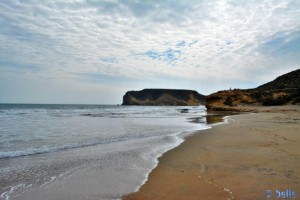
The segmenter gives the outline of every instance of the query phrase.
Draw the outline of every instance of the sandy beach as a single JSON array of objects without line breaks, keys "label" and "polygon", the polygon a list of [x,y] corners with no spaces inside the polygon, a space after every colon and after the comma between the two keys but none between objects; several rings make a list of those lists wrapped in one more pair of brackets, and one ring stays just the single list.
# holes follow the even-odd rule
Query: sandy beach
[{"label": "sandy beach", "polygon": [[[159,164],[150,174],[147,182],[142,186],[138,192],[123,197],[124,200],[172,200],[187,199],[191,200],[208,199],[276,199],[276,190],[281,192],[290,189],[295,192],[296,196],[294,199],[299,199],[300,193],[300,106],[283,106],[281,107],[267,107],[255,108],[257,113],[251,113],[243,114],[227,117],[225,124],[214,126],[210,129],[200,131],[191,136],[187,137],[185,142],[178,147],[165,153],[159,160]],[[265,190],[271,190],[270,198],[266,197]]]}]

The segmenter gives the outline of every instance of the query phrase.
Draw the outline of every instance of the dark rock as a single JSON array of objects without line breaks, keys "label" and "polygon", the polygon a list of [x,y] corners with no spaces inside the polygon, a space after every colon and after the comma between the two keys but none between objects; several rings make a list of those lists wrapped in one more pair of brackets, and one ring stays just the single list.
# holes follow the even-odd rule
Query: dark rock
[{"label": "dark rock", "polygon": [[184,113],[188,113],[189,111],[189,109],[181,109],[181,111],[179,112]]},{"label": "dark rock", "polygon": [[204,105],[205,101],[205,96],[198,93],[198,92],[191,90],[187,90],[167,89],[144,89],[140,91],[128,91],[123,97],[123,104],[121,105],[157,105],[180,106],[187,106]]}]

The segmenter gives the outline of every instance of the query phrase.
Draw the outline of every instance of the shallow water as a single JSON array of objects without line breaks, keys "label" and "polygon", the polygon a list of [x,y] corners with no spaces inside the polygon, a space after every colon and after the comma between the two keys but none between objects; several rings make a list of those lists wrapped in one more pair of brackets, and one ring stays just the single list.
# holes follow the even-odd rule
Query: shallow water
[{"label": "shallow water", "polygon": [[26,105],[0,104],[0,199],[118,199],[123,195],[136,190],[146,179],[148,174],[157,164],[157,158],[166,151],[178,145],[183,141],[182,137],[190,132],[207,128],[205,117],[206,112],[204,106],[194,107],[158,107],[136,106],[79,105]]}]

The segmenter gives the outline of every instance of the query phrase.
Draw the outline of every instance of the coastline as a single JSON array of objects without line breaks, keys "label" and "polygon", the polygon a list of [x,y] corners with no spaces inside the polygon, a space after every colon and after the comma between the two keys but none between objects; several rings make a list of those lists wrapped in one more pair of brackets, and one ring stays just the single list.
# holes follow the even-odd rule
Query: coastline
[{"label": "coastline", "polygon": [[123,197],[124,200],[177,199],[265,199],[265,191],[269,190],[273,191],[273,198],[276,193],[276,189],[283,191],[287,189],[291,189],[300,195],[299,187],[300,181],[300,133],[299,125],[300,121],[300,106],[282,106],[280,107],[267,107],[255,108],[258,113],[252,114],[243,114],[228,117],[229,123],[214,126],[210,129],[202,130],[190,136],[187,136],[182,144],[175,148],[167,152],[160,157],[158,165],[149,175],[147,182],[141,186],[139,191]]}]

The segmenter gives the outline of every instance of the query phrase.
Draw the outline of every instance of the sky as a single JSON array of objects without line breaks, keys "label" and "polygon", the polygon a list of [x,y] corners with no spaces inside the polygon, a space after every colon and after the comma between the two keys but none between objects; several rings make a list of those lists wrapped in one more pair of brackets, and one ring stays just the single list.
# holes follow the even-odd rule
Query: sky
[{"label": "sky", "polygon": [[155,0],[20,0],[0,0],[0,103],[43,103],[120,104],[126,91],[148,88],[162,88],[191,89],[205,95],[224,89],[235,88],[253,88],[270,81],[287,72],[300,68],[300,0],[191,0],[187,1]]}]

